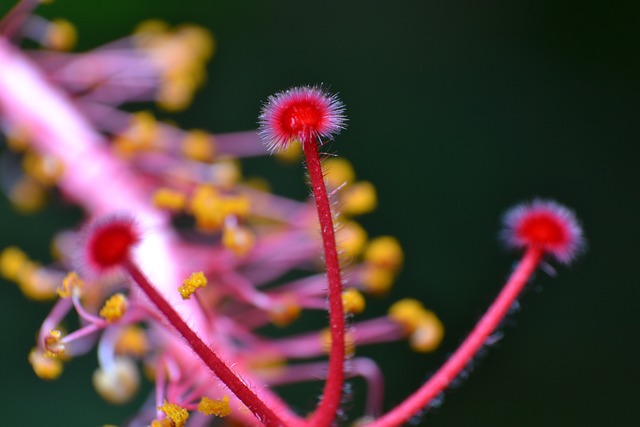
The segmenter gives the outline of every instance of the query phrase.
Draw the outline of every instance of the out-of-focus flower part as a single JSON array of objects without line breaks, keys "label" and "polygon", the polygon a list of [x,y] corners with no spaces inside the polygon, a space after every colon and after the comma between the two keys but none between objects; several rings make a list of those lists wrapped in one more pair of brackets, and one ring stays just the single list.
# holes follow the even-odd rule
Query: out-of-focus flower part
[{"label": "out-of-focus flower part", "polygon": [[[320,161],[319,147],[346,127],[343,103],[319,87],[303,86],[272,96],[261,110],[261,130],[214,135],[201,130],[186,131],[158,120],[148,111],[130,113],[121,107],[128,103],[149,102],[170,111],[186,108],[206,78],[205,64],[216,48],[210,32],[192,24],[174,28],[155,20],[141,24],[133,35],[83,53],[70,52],[78,35],[68,21],[48,21],[32,12],[38,2],[22,0],[0,23],[0,126],[8,149],[2,151],[1,187],[19,211],[34,212],[59,193],[85,210],[86,226],[60,232],[53,242],[57,262],[43,267],[14,246],[0,252],[0,275],[16,283],[27,298],[55,301],[38,334],[36,346],[28,357],[37,377],[56,380],[71,359],[96,349],[98,364],[92,379],[95,389],[107,402],[127,402],[139,391],[141,368],[154,380],[152,399],[127,426],[205,426],[211,417],[227,417],[243,425],[330,426],[340,417],[344,380],[358,376],[366,380],[366,402],[362,423],[388,427],[400,425],[416,414],[451,383],[497,327],[546,253],[565,263],[574,257],[582,245],[582,234],[571,212],[547,201],[512,210],[505,218],[508,244],[525,249],[525,255],[497,299],[466,340],[427,383],[406,400],[383,415],[383,383],[381,371],[372,360],[356,355],[362,345],[406,339],[416,352],[432,352],[438,347],[445,332],[441,321],[419,301],[403,300],[391,305],[387,316],[367,317],[367,298],[387,294],[404,264],[404,254],[398,240],[389,236],[370,238],[354,217],[373,211],[378,202],[374,185],[357,179],[351,164],[339,157]],[[270,193],[267,185],[243,178],[239,164],[243,158],[267,154],[270,149],[284,159],[296,159],[305,153],[315,199],[300,201]],[[314,414],[296,413],[276,394],[279,385],[327,379],[323,396]],[[329,328],[293,334],[286,328],[306,312],[330,309]],[[69,316],[78,316],[78,328],[67,331],[61,326]],[[283,328],[277,339],[263,332],[268,324]],[[42,50],[21,49],[22,40],[36,41]],[[350,264],[348,279],[341,277],[341,262]],[[317,265],[323,249],[326,272]]]}]

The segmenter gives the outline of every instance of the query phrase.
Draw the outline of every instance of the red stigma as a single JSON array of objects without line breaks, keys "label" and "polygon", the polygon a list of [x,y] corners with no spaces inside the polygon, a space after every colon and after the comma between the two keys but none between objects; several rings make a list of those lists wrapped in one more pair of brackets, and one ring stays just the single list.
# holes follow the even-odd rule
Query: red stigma
[{"label": "red stigma", "polygon": [[87,233],[86,258],[91,268],[97,272],[103,272],[117,267],[123,264],[129,256],[131,248],[139,241],[139,236],[131,220],[119,218],[115,219],[103,220],[89,227]]},{"label": "red stigma", "polygon": [[536,200],[531,203],[516,206],[506,213],[504,220],[505,228],[502,236],[509,246],[518,248],[539,247],[562,263],[569,263],[582,250],[584,243],[581,227],[572,211],[561,205],[551,201]]},{"label": "red stigma", "polygon": [[313,103],[308,100],[303,99],[296,103],[285,106],[278,117],[280,130],[284,133],[290,135],[300,135],[311,134],[316,130],[322,128],[322,122],[323,118],[320,106]]},{"label": "red stigma", "polygon": [[345,118],[343,114],[345,108],[335,95],[328,94],[318,87],[308,87],[304,86],[291,89],[271,96],[263,108],[260,118],[260,135],[271,150],[283,148],[295,141],[305,142],[321,138],[330,138],[344,127]]}]

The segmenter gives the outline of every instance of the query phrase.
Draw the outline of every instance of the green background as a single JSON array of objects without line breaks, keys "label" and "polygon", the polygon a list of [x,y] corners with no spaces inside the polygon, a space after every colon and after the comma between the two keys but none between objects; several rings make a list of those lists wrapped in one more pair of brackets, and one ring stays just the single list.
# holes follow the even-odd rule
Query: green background
[{"label": "green background", "polygon": [[[540,273],[532,289],[521,300],[522,310],[510,319],[503,340],[490,349],[461,387],[447,393],[443,405],[418,422],[432,426],[637,426],[638,383],[640,379],[638,331],[639,275],[638,129],[640,76],[639,35],[640,2],[528,1],[338,1],[261,1],[61,0],[40,10],[44,16],[70,18],[80,29],[80,50],[124,36],[141,20],[161,16],[173,23],[197,22],[215,31],[219,47],[211,65],[209,82],[188,112],[175,116],[182,125],[220,132],[254,128],[261,102],[270,94],[294,85],[322,82],[338,93],[348,108],[349,127],[332,146],[332,150],[352,160],[360,177],[376,183],[381,207],[362,220],[371,235],[397,235],[407,251],[406,266],[390,299],[415,296],[440,315],[448,331],[441,350],[428,356],[411,353],[404,342],[373,347],[361,352],[380,361],[386,375],[387,408],[409,394],[442,362],[468,332],[498,290],[517,256],[501,249],[496,237],[501,213],[512,204],[537,196],[556,199],[574,208],[584,223],[590,251],[570,268],[560,267],[557,279]],[[74,361],[59,381],[45,384],[34,376],[25,358],[49,306],[25,301],[13,285],[1,282],[0,412],[5,426],[96,426],[121,423],[141,402],[122,408],[104,404],[89,385],[95,354]],[[77,221],[68,209],[54,208],[41,215],[22,217],[12,212],[4,198],[0,200],[0,245],[17,244],[44,260],[54,230]],[[246,174],[261,174],[272,180],[276,191],[301,198],[306,195],[302,167],[287,167],[267,159],[246,164]],[[321,389],[317,385],[296,393],[296,406],[309,408]],[[12,2],[0,0],[0,14],[7,10]],[[386,304],[374,303],[371,315]],[[363,384],[354,382],[356,396]]]}]

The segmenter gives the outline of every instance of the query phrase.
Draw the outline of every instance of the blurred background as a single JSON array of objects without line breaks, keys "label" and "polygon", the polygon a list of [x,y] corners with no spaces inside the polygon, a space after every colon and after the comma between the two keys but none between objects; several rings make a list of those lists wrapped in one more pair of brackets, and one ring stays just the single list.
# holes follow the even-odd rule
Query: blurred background
[{"label": "blurred background", "polygon": [[[172,23],[195,22],[213,30],[218,43],[207,84],[188,111],[173,116],[181,126],[223,132],[255,128],[261,102],[270,94],[294,85],[322,83],[339,94],[347,107],[349,126],[330,148],[353,162],[359,177],[376,183],[380,208],[361,219],[371,236],[390,234],[399,238],[406,251],[406,265],[388,301],[374,302],[368,316],[381,313],[390,302],[405,296],[417,297],[442,318],[447,330],[441,350],[429,355],[411,353],[406,342],[357,350],[379,361],[386,375],[386,406],[399,402],[433,372],[464,337],[498,291],[518,255],[503,251],[497,239],[500,214],[512,204],[537,196],[555,199],[575,209],[584,226],[590,250],[570,268],[559,267],[556,279],[541,273],[521,300],[521,311],[509,319],[504,338],[492,347],[461,386],[446,393],[443,405],[415,422],[434,427],[463,426],[637,426],[640,342],[638,338],[639,274],[638,119],[640,115],[639,1],[596,2],[564,1],[390,1],[368,0],[280,1],[236,0],[194,1],[60,0],[39,10],[44,17],[69,19],[79,28],[79,51],[127,35],[142,19],[163,18]],[[0,317],[3,333],[0,357],[0,411],[5,426],[100,426],[107,423],[119,425],[145,398],[120,408],[106,404],[92,390],[90,377],[96,365],[95,353],[73,361],[59,381],[48,383],[37,379],[26,360],[36,332],[50,305],[26,301],[13,284],[1,282]],[[17,244],[41,262],[48,260],[48,242],[55,231],[79,220],[76,210],[58,206],[36,215],[22,216],[12,211],[5,197],[0,199],[0,247]],[[284,166],[269,158],[247,162],[244,173],[269,178],[276,192],[299,198],[307,197],[302,166]],[[296,405],[309,408],[320,391],[318,384],[290,395]],[[4,14],[14,1],[0,0],[0,14]],[[363,385],[357,380],[353,382],[356,396]]]}]

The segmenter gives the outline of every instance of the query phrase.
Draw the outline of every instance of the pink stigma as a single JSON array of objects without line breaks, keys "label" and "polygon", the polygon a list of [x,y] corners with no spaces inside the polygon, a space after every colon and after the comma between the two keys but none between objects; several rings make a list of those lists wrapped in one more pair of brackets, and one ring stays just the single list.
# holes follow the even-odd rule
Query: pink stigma
[{"label": "pink stigma", "polygon": [[328,94],[318,87],[303,86],[290,89],[271,96],[263,108],[260,117],[260,134],[271,151],[285,148],[291,143],[297,141],[304,142],[322,138],[330,138],[345,127],[344,106],[335,95]]},{"label": "pink stigma", "polygon": [[139,242],[140,238],[132,219],[116,217],[115,218],[104,219],[89,226],[85,232],[86,245],[85,248],[85,258],[92,270],[96,273],[104,273],[120,266],[126,261],[129,256],[132,247]]},{"label": "pink stigma", "polygon": [[538,247],[554,257],[557,261],[565,264],[570,262],[582,251],[585,244],[581,227],[573,211],[555,202],[546,200],[534,200],[533,202],[520,204],[507,211],[503,219],[504,228],[502,235],[508,246],[516,248]]}]

